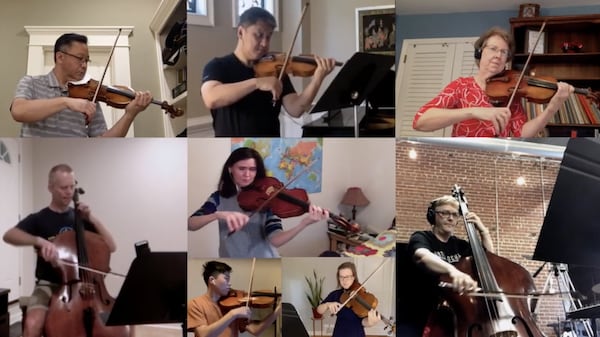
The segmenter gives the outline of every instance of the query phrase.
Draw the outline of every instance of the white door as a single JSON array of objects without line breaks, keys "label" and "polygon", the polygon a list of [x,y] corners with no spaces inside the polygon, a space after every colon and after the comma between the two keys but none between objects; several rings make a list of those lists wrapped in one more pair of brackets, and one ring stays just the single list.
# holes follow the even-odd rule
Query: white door
[{"label": "white door", "polygon": [[[20,175],[19,148],[17,139],[0,138],[0,232],[2,236],[9,229],[17,224],[19,220],[20,198],[20,187],[19,189]],[[20,272],[21,249],[14,247],[1,241],[0,246],[0,288],[5,288],[10,289],[9,300],[10,301],[20,298],[19,276]]]},{"label": "white door", "polygon": [[420,132],[412,129],[412,123],[414,116],[420,107],[434,97],[452,80],[461,76],[472,76],[476,70],[473,55],[473,42],[477,38],[451,38],[449,39],[408,39],[403,42],[396,82],[396,111],[397,127],[396,134],[400,136],[450,136],[451,127],[433,132]]}]

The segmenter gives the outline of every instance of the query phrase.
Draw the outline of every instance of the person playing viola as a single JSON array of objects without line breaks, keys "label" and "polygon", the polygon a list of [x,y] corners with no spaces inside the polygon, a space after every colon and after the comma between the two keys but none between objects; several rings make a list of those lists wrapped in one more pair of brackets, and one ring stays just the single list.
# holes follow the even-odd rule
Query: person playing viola
[{"label": "person playing viola", "polygon": [[[58,262],[58,249],[51,241],[58,235],[64,232],[74,230],[75,224],[75,209],[69,206],[73,198],[75,186],[75,177],[72,168],[65,164],[60,164],[53,167],[49,172],[48,189],[51,195],[50,205],[36,213],[31,214],[5,233],[3,237],[4,241],[15,246],[34,246],[38,255],[36,265],[35,276],[37,280],[32,294],[27,305],[27,313],[24,326],[23,337],[40,337],[44,327],[47,313],[52,295],[62,281],[61,275],[55,267]],[[111,234],[102,222],[92,214],[90,208],[87,204],[80,202],[77,210],[80,214],[84,224],[85,229],[97,233],[106,243],[110,252],[114,252],[117,246]]]},{"label": "person playing viola", "polygon": [[311,81],[300,94],[296,93],[289,78],[285,75],[280,82],[277,77],[256,77],[253,65],[269,52],[271,38],[277,22],[271,13],[259,7],[252,7],[241,14],[237,30],[237,44],[234,52],[223,57],[213,59],[204,67],[201,90],[202,99],[211,112],[216,137],[250,136],[255,137],[280,137],[279,115],[282,105],[291,117],[298,117],[308,110],[320,87],[324,78],[332,71],[336,61],[315,56],[317,67]]},{"label": "person playing viola", "polygon": [[10,109],[11,115],[15,121],[22,123],[20,137],[95,137],[99,136],[114,137],[121,137],[125,136],[138,113],[146,109],[152,101],[152,97],[149,92],[135,92],[135,98],[126,106],[124,115],[108,130],[100,105],[85,99],[68,97],[67,83],[81,81],[84,77],[90,60],[86,36],[73,33],[67,33],[59,37],[55,43],[54,50],[55,67],[48,74],[37,76],[24,76],[19,82]]},{"label": "person playing viola", "polygon": [[233,151],[224,164],[218,186],[219,190],[210,195],[202,207],[192,214],[188,220],[188,230],[193,231],[198,230],[217,219],[219,227],[219,256],[226,257],[246,258],[250,257],[265,258],[274,258],[279,257],[276,247],[279,247],[291,240],[299,233],[308,226],[329,217],[329,212],[315,205],[310,205],[308,215],[301,219],[297,225],[285,231],[280,218],[268,210],[258,212],[250,218],[241,208],[237,200],[237,196],[240,190],[249,186],[257,179],[266,178],[266,171],[262,157],[255,149],[243,147]]},{"label": "person playing viola", "polygon": [[511,61],[514,51],[514,40],[507,32],[495,26],[483,34],[475,43],[475,62],[478,67],[478,73],[471,77],[461,77],[453,81],[444,88],[441,93],[419,109],[413,120],[413,129],[421,131],[435,131],[452,125],[452,136],[465,137],[534,137],[541,131],[566,100],[570,93],[574,93],[574,87],[566,83],[558,82],[558,89],[542,113],[528,121],[520,99],[514,99],[510,108],[504,107],[493,107],[486,93],[486,83],[489,78],[501,73],[505,70],[507,63]]},{"label": "person playing viola", "polygon": [[361,318],[351,309],[346,306],[342,307],[341,298],[343,293],[349,290],[354,283],[358,282],[355,264],[351,262],[344,262],[337,267],[337,280],[339,289],[330,292],[317,308],[317,312],[323,314],[328,311],[332,314],[336,315],[336,320],[333,332],[332,337],[365,337],[365,327],[372,327],[382,319],[375,309],[369,310],[367,317]]},{"label": "person playing viola", "polygon": [[[209,261],[203,265],[203,279],[207,286],[207,290],[205,294],[191,300],[187,306],[187,329],[194,332],[195,337],[235,337],[239,335],[240,330],[239,319],[248,320],[251,316],[251,309],[245,306],[229,310],[226,314],[223,314],[219,306],[218,302],[220,298],[227,295],[231,289],[230,276],[232,269],[229,265],[218,261]],[[244,325],[246,331],[255,336],[260,336],[275,320],[281,313],[281,303],[279,303],[274,311],[264,319],[258,323],[254,322]]]},{"label": "person playing viola", "polygon": [[[430,231],[417,231],[411,235],[408,246],[408,252],[415,264],[410,272],[410,285],[398,290],[397,299],[397,330],[398,336],[409,337],[421,337],[429,317],[439,302],[440,290],[438,286],[440,275],[448,275],[452,281],[452,286],[454,290],[461,293],[477,289],[477,282],[467,274],[460,271],[454,267],[461,257],[472,255],[470,246],[468,242],[455,236],[454,231],[458,223],[459,213],[459,203],[454,197],[447,195],[432,200],[428,208],[426,219],[432,227]],[[486,250],[493,252],[493,246],[489,231],[474,212],[469,212],[466,216],[466,220],[474,223],[480,234],[483,245]]]}]

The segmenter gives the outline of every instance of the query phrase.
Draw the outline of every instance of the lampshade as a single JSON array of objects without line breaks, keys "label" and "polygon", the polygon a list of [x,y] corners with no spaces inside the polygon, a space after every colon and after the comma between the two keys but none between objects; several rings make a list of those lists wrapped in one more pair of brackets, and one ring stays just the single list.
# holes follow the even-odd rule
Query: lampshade
[{"label": "lampshade", "polygon": [[340,204],[355,206],[367,206],[370,202],[363,193],[360,187],[349,187],[346,192]]}]

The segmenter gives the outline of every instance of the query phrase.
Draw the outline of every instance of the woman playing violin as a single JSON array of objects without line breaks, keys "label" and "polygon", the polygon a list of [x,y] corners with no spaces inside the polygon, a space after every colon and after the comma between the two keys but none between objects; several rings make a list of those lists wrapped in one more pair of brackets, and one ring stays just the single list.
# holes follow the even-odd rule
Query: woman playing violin
[{"label": "woman playing violin", "polygon": [[[187,306],[187,327],[189,331],[193,331],[196,337],[235,337],[239,335],[240,329],[238,321],[240,319],[248,320],[252,314],[250,308],[243,306],[229,310],[227,313],[223,313],[218,303],[221,298],[229,293],[231,289],[230,276],[232,269],[229,265],[218,261],[210,261],[204,264],[203,279],[207,286],[207,290],[205,294],[190,301]],[[260,336],[275,320],[281,312],[281,304],[279,304],[274,311],[259,323],[250,323],[244,326],[244,330],[255,336]]]},{"label": "woman playing violin", "polygon": [[511,61],[514,51],[514,40],[507,32],[499,28],[494,27],[483,34],[475,43],[475,62],[478,67],[478,72],[472,77],[462,77],[453,81],[445,87],[439,95],[420,108],[413,120],[413,129],[421,131],[433,131],[453,125],[452,136],[483,137],[532,137],[542,130],[568,97],[575,90],[572,86],[566,83],[559,82],[557,91],[548,104],[544,111],[533,119],[528,121],[522,105],[519,99],[514,99],[510,108],[504,107],[493,107],[486,93],[486,84],[489,79],[505,70],[507,62]]},{"label": "woman playing violin", "polygon": [[266,177],[266,171],[262,157],[255,149],[243,147],[233,151],[223,166],[218,186],[218,191],[214,192],[202,206],[188,219],[188,230],[194,231],[202,228],[213,221],[218,220],[219,230],[219,256],[224,257],[255,257],[264,258],[279,257],[276,248],[288,242],[309,225],[328,218],[329,212],[314,205],[310,205],[307,216],[303,217],[297,225],[288,230],[284,230],[280,218],[268,210],[261,210],[250,217],[243,211],[238,202],[237,197],[241,189],[249,187],[255,180]]},{"label": "woman playing violin", "polygon": [[22,123],[21,137],[95,137],[99,136],[118,137],[125,136],[138,113],[146,109],[152,100],[150,92],[135,92],[135,98],[125,107],[125,113],[112,127],[108,129],[100,106],[86,99],[67,97],[67,83],[73,81],[79,81],[83,79],[90,61],[86,36],[72,33],[68,33],[58,37],[54,47],[54,57],[55,65],[52,71],[45,75],[23,77],[18,84],[15,96],[10,107],[11,115],[15,121]]},{"label": "woman playing violin", "polygon": [[[431,227],[431,231],[417,231],[409,238],[408,253],[417,266],[410,271],[406,271],[409,284],[398,289],[397,300],[397,330],[398,336],[411,337],[421,337],[428,318],[439,302],[440,290],[438,286],[440,275],[448,275],[452,281],[453,288],[460,293],[473,290],[477,287],[477,282],[473,280],[471,276],[458,270],[454,266],[462,256],[468,256],[472,255],[470,246],[468,242],[455,236],[454,231],[459,221],[459,203],[454,197],[447,195],[432,200],[428,208],[426,217]],[[493,248],[489,231],[474,212],[469,212],[465,218],[474,223],[479,231],[484,248],[493,253]]]},{"label": "woman playing violin", "polygon": [[282,105],[290,116],[298,117],[308,110],[320,87],[323,80],[334,68],[335,60],[315,57],[317,67],[309,85],[300,93],[296,93],[288,77],[284,76],[280,82],[276,76],[257,77],[252,66],[269,52],[270,41],[276,26],[276,20],[269,12],[259,7],[252,7],[241,15],[237,29],[237,44],[233,53],[223,57],[213,59],[204,68],[202,80],[201,92],[204,103],[211,111],[215,136],[235,136],[280,137],[279,115]]},{"label": "woman playing violin", "polygon": [[318,313],[324,314],[327,311],[337,316],[332,336],[335,337],[365,337],[365,332],[364,328],[373,326],[378,323],[381,319],[380,315],[373,309],[369,310],[367,317],[361,318],[352,310],[346,306],[342,306],[342,293],[349,291],[352,285],[358,282],[355,264],[348,262],[344,262],[337,267],[337,280],[339,288],[331,292],[327,296],[317,308]]}]

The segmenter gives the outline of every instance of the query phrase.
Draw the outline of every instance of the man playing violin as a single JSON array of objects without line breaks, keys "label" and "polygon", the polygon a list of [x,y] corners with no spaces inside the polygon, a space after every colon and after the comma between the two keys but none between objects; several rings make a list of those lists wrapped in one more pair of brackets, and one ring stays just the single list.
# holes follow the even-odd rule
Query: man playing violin
[{"label": "man playing violin", "polygon": [[434,131],[453,125],[452,136],[466,137],[534,137],[542,130],[574,90],[572,86],[566,83],[559,82],[557,91],[543,111],[534,118],[528,121],[520,99],[515,98],[510,108],[504,107],[493,107],[486,93],[486,84],[488,79],[504,71],[507,63],[511,61],[514,51],[514,40],[507,32],[500,28],[494,27],[483,34],[475,43],[475,62],[478,67],[478,73],[472,77],[462,77],[453,81],[444,88],[441,93],[419,109],[413,120],[413,129],[421,131]]},{"label": "man playing violin", "polygon": [[[27,305],[27,312],[24,326],[23,337],[38,337],[42,335],[50,300],[54,291],[58,289],[62,279],[60,274],[55,267],[59,264],[57,247],[51,242],[57,235],[74,229],[75,223],[75,209],[70,206],[76,184],[73,170],[67,164],[60,164],[53,167],[49,172],[48,189],[51,194],[51,201],[49,206],[36,213],[31,214],[5,233],[3,238],[5,242],[17,246],[33,246],[38,254],[35,275],[37,280],[36,285]],[[97,233],[106,243],[110,252],[114,252],[117,248],[113,237],[101,221],[92,214],[89,206],[80,201],[77,210],[82,217],[85,229]]]},{"label": "man playing violin", "polygon": [[237,44],[233,53],[223,57],[213,59],[204,67],[201,92],[204,103],[211,111],[216,137],[229,136],[280,137],[279,115],[282,105],[290,116],[298,117],[308,110],[320,87],[323,80],[334,68],[335,60],[322,58],[315,56],[317,67],[311,81],[300,94],[296,93],[289,78],[285,75],[281,81],[276,77],[257,77],[252,66],[269,52],[270,41],[276,26],[276,20],[269,12],[259,7],[252,7],[241,15],[237,29]]},{"label": "man playing violin", "polygon": [[196,337],[235,337],[239,335],[239,332],[247,331],[254,336],[260,336],[275,320],[281,314],[281,302],[277,305],[276,309],[260,322],[254,322],[245,324],[241,330],[239,320],[248,320],[251,316],[251,309],[245,306],[242,306],[229,310],[224,315],[219,305],[219,299],[228,295],[231,289],[230,276],[232,269],[229,265],[216,261],[210,261],[203,265],[203,277],[204,281],[207,286],[207,290],[205,294],[191,300],[187,306],[187,325],[188,331],[193,331]]},{"label": "man playing violin", "polygon": [[15,95],[10,107],[11,114],[14,120],[22,123],[21,137],[95,137],[99,136],[116,137],[121,137],[125,136],[138,113],[146,109],[153,99],[149,92],[135,92],[135,98],[126,106],[124,115],[108,130],[100,105],[85,99],[68,97],[67,83],[81,81],[85,76],[88,64],[90,62],[86,36],[72,33],[68,33],[58,37],[54,47],[54,57],[55,65],[52,71],[46,75],[34,76],[24,76],[18,83]]},{"label": "man playing violin", "polygon": [[[398,336],[409,337],[421,337],[428,319],[440,300],[439,276],[446,275],[452,280],[452,286],[454,290],[461,293],[477,289],[477,282],[470,276],[453,267],[462,257],[472,255],[470,246],[468,242],[453,235],[458,222],[459,214],[459,203],[453,196],[443,196],[431,201],[426,217],[431,226],[431,231],[417,231],[411,236],[408,246],[408,253],[412,258],[414,264],[410,271],[405,271],[409,279],[403,289],[398,289],[397,300],[397,329]],[[480,234],[483,245],[488,251],[493,252],[493,247],[489,231],[475,213],[469,212],[466,216],[466,220],[474,223]]]},{"label": "man playing violin", "polygon": [[355,265],[351,262],[344,262],[338,266],[337,273],[337,280],[339,289],[332,291],[327,296],[316,309],[321,315],[327,311],[336,316],[336,320],[333,332],[332,337],[365,337],[365,327],[371,327],[378,323],[381,319],[380,315],[373,308],[368,311],[367,317],[361,318],[351,309],[346,306],[342,306],[341,299],[343,293],[349,291],[352,285],[358,282]]},{"label": "man playing violin", "polygon": [[281,219],[269,210],[257,212],[251,218],[241,208],[236,198],[241,189],[250,186],[255,180],[266,177],[266,171],[262,157],[256,150],[245,147],[234,150],[224,164],[218,186],[219,190],[210,195],[202,207],[192,214],[188,220],[188,230],[193,231],[198,230],[217,219],[219,227],[219,256],[226,257],[246,258],[250,257],[267,258],[275,258],[279,256],[276,248],[291,240],[309,225],[328,218],[328,211],[311,204],[307,215],[292,229],[284,230],[282,224]]}]

